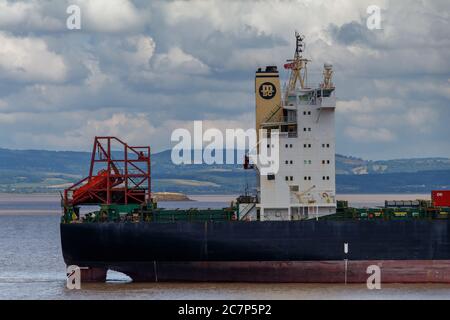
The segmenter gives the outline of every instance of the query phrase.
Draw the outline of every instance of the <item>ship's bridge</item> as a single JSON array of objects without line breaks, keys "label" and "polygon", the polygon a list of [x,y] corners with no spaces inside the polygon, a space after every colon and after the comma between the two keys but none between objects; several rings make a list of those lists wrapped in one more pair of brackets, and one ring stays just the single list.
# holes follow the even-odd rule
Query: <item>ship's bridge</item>
[{"label": "ship's bridge", "polygon": [[269,117],[261,125],[262,129],[267,129],[268,133],[268,137],[270,137],[270,131],[277,129],[282,134],[279,136],[296,137],[297,135],[297,131],[298,119],[297,114],[298,110],[306,106],[310,107],[317,110],[319,117],[322,110],[334,110],[336,105],[336,99],[334,91],[334,87],[325,89],[319,85],[315,88],[300,88],[295,90],[295,92],[290,92],[282,102],[282,105],[274,111],[274,115],[281,111],[281,116],[275,117],[276,116]]}]

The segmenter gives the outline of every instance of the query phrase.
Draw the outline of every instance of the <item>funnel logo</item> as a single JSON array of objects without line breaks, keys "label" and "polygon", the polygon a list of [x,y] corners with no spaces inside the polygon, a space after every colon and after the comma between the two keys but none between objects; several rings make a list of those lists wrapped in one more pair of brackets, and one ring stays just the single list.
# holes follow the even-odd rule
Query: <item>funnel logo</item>
[{"label": "funnel logo", "polygon": [[276,94],[276,88],[273,83],[268,82],[264,82],[266,83],[261,84],[259,88],[259,92],[260,96],[264,99],[272,99]]}]

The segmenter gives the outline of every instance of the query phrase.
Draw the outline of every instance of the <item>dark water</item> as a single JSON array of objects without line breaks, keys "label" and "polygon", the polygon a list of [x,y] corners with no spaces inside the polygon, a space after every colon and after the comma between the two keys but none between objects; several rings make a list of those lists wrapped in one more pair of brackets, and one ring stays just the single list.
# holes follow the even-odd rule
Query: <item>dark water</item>
[{"label": "dark water", "polygon": [[[82,284],[81,290],[68,290],[65,285],[65,266],[62,258],[59,235],[59,201],[57,197],[41,196],[34,196],[30,199],[20,196],[0,195],[0,299],[167,299],[450,299],[450,285],[382,285],[382,290],[368,290],[365,285],[357,285],[289,284],[256,284],[234,283],[157,283],[135,284],[122,274],[113,272],[108,273],[108,282],[104,284]],[[228,200],[213,198],[200,198],[201,202],[173,202],[160,204],[164,207],[187,207],[220,208],[228,205]],[[45,214],[46,210],[53,214]]]}]

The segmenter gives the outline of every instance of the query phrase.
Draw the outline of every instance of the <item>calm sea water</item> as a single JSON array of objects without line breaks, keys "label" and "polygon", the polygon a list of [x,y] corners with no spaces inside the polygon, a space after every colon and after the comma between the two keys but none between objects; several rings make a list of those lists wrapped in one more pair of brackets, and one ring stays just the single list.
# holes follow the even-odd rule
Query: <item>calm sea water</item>
[{"label": "calm sea water", "polygon": [[[82,284],[82,290],[67,290],[65,284],[65,265],[62,259],[59,232],[59,198],[51,196],[35,195],[31,196],[13,195],[0,195],[0,299],[168,299],[450,299],[450,285],[382,285],[382,290],[368,290],[365,285],[282,284],[213,283],[151,283],[139,284],[131,283],[129,278],[119,273],[109,271],[107,284]],[[229,205],[230,197],[196,197],[197,202],[166,202],[160,207],[187,207],[220,208]]]}]

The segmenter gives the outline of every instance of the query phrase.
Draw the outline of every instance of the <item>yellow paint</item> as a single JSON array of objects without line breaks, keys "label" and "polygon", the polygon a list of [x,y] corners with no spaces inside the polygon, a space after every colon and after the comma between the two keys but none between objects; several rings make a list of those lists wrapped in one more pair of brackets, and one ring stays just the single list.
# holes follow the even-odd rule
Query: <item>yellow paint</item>
[{"label": "yellow paint", "polygon": [[[279,76],[278,72],[262,72],[256,72],[255,82],[256,112],[256,127],[258,134],[262,124],[270,119],[270,122],[282,121],[281,90]],[[257,77],[262,76],[264,77]]]}]

